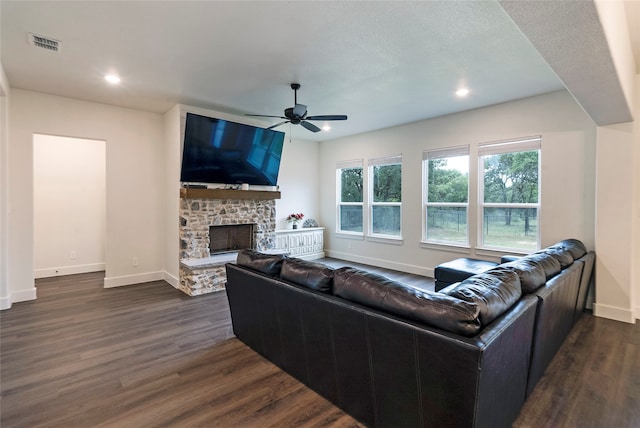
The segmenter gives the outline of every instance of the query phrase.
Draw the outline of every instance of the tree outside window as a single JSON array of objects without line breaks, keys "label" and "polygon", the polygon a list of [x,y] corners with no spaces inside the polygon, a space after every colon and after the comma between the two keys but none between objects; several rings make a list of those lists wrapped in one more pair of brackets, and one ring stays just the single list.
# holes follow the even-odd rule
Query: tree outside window
[{"label": "tree outside window", "polygon": [[521,141],[479,146],[482,169],[482,184],[481,236],[483,246],[531,251],[539,247],[538,213],[539,209],[539,154],[540,138],[534,138]]},{"label": "tree outside window", "polygon": [[425,152],[423,158],[424,177],[426,193],[424,197],[425,234],[426,241],[459,245],[468,245],[468,195],[469,179],[468,175],[469,165],[469,150],[468,146],[441,150]]},{"label": "tree outside window", "polygon": [[401,205],[402,199],[401,195],[402,185],[402,160],[401,156],[393,156],[390,157],[369,160],[370,175],[372,184],[371,189],[371,201],[370,205],[371,213],[371,235],[389,236],[395,238],[401,236]]},{"label": "tree outside window", "polygon": [[363,172],[362,161],[360,161],[360,166],[352,166],[353,161],[341,168],[339,164],[337,171],[339,187],[338,216],[338,231],[342,232],[363,233]]}]

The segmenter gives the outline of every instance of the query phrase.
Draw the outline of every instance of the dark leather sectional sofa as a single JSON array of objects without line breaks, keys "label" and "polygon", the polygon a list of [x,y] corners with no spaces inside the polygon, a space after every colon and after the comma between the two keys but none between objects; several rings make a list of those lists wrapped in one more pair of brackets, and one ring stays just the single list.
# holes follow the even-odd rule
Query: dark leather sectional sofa
[{"label": "dark leather sectional sofa", "polygon": [[579,241],[570,239],[530,255],[508,262],[437,292],[426,292],[374,274],[347,267],[334,270],[322,264],[247,250],[238,254],[237,264],[227,264],[227,291],[235,335],[244,343],[366,425],[385,427],[506,427],[510,425],[583,310],[596,256]]}]

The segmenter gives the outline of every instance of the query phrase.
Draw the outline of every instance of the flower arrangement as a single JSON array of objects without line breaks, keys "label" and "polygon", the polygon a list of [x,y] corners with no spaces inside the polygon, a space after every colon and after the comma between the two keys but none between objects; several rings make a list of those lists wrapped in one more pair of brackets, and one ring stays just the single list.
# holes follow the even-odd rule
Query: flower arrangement
[{"label": "flower arrangement", "polygon": [[296,229],[297,227],[297,223],[303,219],[304,215],[303,213],[292,213],[285,219],[288,221],[293,223],[293,228]]}]

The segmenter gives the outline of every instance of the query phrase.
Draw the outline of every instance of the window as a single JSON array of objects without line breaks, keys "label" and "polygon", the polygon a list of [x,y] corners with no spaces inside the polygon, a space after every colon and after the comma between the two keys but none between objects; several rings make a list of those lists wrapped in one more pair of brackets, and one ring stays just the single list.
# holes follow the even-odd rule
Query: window
[{"label": "window", "polygon": [[423,212],[425,223],[425,240],[433,242],[458,245],[468,245],[468,205],[469,171],[469,147],[465,146],[433,151],[427,151],[423,153],[423,190],[425,188]]},{"label": "window", "polygon": [[370,226],[371,236],[377,236],[397,238],[401,237],[401,194],[402,156],[387,157],[369,160],[370,191]]},{"label": "window", "polygon": [[354,233],[363,234],[363,160],[351,161],[341,162],[337,164],[338,204],[338,232]]},{"label": "window", "polygon": [[540,136],[521,140],[478,145],[478,152],[480,163],[480,208],[479,219],[481,231],[480,236],[482,246],[506,249],[534,250],[539,247],[538,215],[540,206],[539,202]]}]

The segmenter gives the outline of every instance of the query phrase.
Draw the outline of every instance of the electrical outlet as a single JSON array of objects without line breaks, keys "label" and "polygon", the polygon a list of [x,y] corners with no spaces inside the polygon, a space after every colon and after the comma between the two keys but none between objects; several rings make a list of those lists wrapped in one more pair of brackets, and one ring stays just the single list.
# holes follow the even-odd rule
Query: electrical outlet
[{"label": "electrical outlet", "polygon": [[70,253],[70,259],[75,259],[77,258],[77,254],[75,250],[71,250]]},{"label": "electrical outlet", "polygon": [[132,266],[135,267],[139,266],[139,261],[138,257],[133,257],[132,260]]}]

